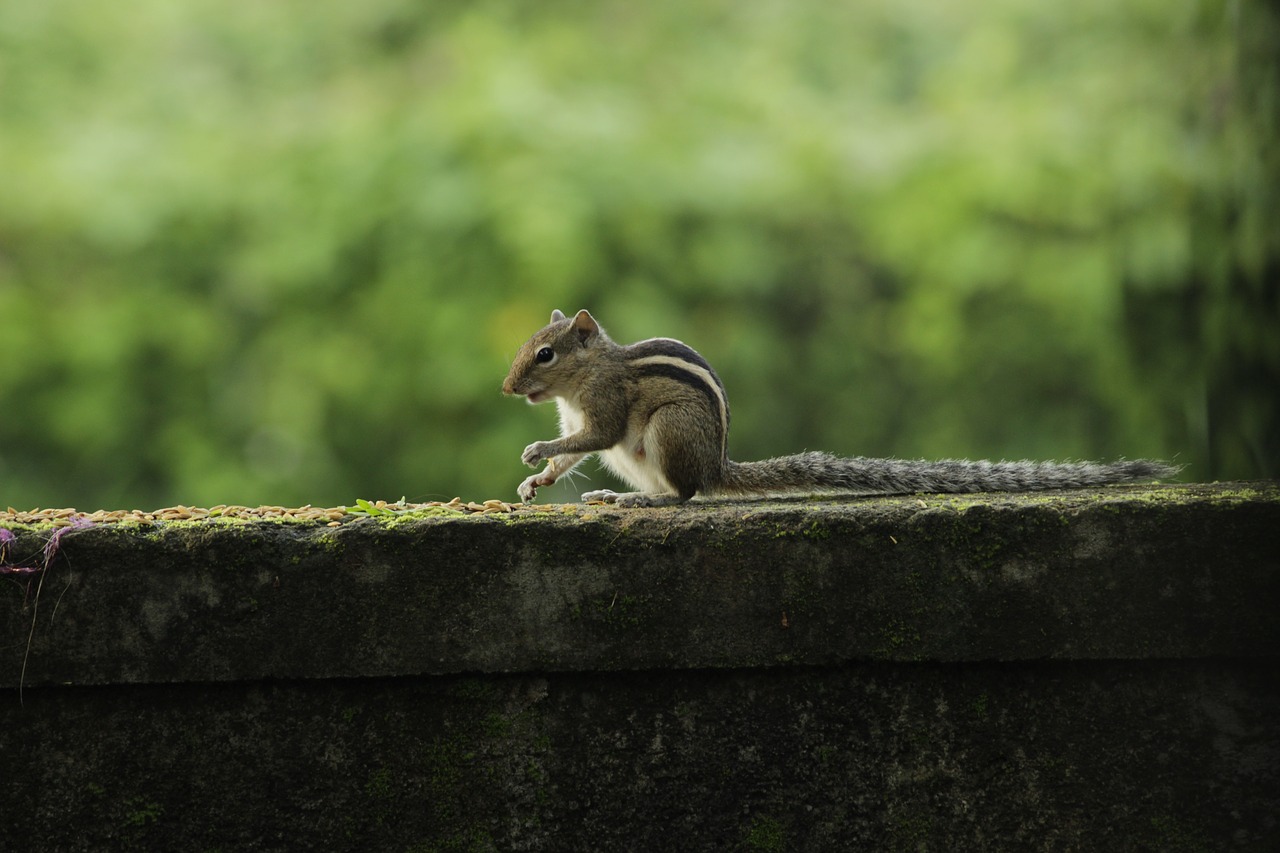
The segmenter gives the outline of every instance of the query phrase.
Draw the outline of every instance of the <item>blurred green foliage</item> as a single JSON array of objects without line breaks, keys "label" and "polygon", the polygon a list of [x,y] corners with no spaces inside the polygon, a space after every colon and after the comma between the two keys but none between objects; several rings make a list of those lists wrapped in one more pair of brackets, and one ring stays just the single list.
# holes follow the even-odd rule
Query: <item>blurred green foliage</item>
[{"label": "blurred green foliage", "polygon": [[[902,0],[841,4],[797,0],[421,4],[400,0],[223,3],[212,0],[10,0],[0,5],[0,502],[17,506],[150,507],[184,503],[349,503],[357,497],[513,497],[524,445],[555,433],[551,408],[529,409],[498,393],[511,354],[555,309],[589,308],[621,342],[659,335],[683,338],[718,366],[734,404],[733,456],[744,459],[808,449],[904,457],[1177,458],[1189,479],[1277,476],[1280,273],[1277,18],[1263,4],[1156,0],[957,4]],[[543,494],[569,500],[583,482]]]}]

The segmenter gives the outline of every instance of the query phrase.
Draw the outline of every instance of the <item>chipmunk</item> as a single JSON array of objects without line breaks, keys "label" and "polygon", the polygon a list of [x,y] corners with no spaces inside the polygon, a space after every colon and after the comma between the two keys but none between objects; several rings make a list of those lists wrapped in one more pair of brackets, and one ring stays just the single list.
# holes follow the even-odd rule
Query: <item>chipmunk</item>
[{"label": "chipmunk", "polygon": [[615,343],[586,309],[569,318],[556,309],[549,323],[520,347],[502,387],[505,394],[523,396],[533,405],[555,398],[560,414],[561,436],[553,441],[537,441],[525,447],[521,460],[532,468],[546,460],[546,468],[522,481],[516,492],[525,503],[535,498],[537,488],[553,484],[591,453],[599,453],[607,467],[638,490],[633,492],[591,491],[582,495],[583,502],[604,501],[622,507],[656,507],[683,503],[695,496],[825,492],[883,494],[1047,490],[1148,480],[1173,475],[1178,469],[1163,462],[1142,460],[1107,463],[1075,462],[912,461],[856,457],[846,458],[815,451],[748,463],[731,462],[726,453],[730,414],[725,387],[709,363],[691,347],[671,338],[653,338],[625,346]]}]

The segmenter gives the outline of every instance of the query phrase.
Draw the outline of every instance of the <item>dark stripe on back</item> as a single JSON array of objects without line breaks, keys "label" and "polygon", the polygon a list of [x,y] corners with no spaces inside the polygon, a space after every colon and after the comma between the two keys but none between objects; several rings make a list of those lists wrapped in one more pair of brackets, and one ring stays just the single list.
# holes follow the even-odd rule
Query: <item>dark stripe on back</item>
[{"label": "dark stripe on back", "polygon": [[638,366],[638,371],[641,376],[659,376],[677,381],[701,392],[707,399],[711,410],[715,415],[718,424],[721,416],[721,402],[713,389],[709,387],[704,379],[697,374],[674,365],[662,364],[648,364]]},{"label": "dark stripe on back", "polygon": [[723,384],[713,368],[698,352],[681,342],[670,339],[651,339],[635,343],[626,348],[626,356],[629,360],[660,356],[674,357],[688,362],[704,369],[711,375],[723,393],[724,389]]}]

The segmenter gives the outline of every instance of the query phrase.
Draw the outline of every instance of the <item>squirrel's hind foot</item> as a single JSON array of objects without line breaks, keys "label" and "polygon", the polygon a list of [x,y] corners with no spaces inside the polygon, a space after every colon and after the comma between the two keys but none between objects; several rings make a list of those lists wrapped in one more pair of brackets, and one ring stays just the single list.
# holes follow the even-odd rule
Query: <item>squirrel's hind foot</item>
[{"label": "squirrel's hind foot", "polygon": [[581,498],[584,503],[601,502],[612,504],[624,508],[658,507],[674,505],[684,503],[685,499],[677,494],[658,494],[639,492],[618,493],[611,490],[598,490],[584,493]]}]

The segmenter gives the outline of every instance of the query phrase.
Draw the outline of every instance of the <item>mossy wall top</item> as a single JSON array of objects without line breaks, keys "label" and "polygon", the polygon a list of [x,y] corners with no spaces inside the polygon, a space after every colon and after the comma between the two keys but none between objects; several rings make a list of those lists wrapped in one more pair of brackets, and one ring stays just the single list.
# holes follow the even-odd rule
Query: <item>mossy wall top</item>
[{"label": "mossy wall top", "polygon": [[[1108,488],[1094,492],[703,503],[672,509],[631,511],[573,505],[559,512],[365,518],[340,525],[194,522],[151,525],[101,525],[64,535],[48,571],[0,579],[0,684],[18,685],[193,682],[485,672],[618,670],[831,664],[852,661],[1009,661],[1033,659],[1164,658],[1271,655],[1280,644],[1280,555],[1273,532],[1280,528],[1280,489],[1273,483]],[[39,551],[51,530],[26,529],[10,545],[10,555]]]}]

